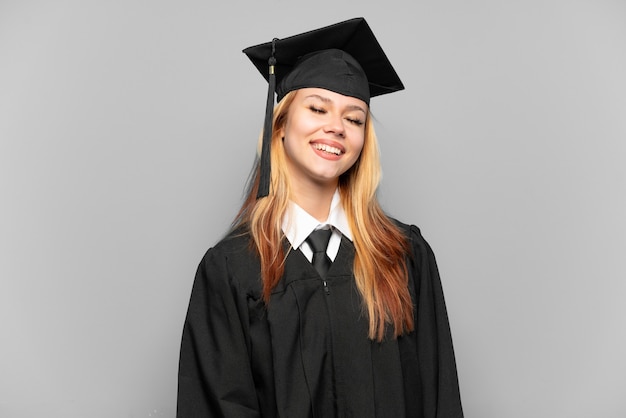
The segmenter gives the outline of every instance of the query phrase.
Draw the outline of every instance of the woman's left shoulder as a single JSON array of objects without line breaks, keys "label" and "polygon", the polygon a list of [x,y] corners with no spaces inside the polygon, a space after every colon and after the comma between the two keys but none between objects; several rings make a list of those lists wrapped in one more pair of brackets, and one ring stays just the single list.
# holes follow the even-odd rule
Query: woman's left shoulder
[{"label": "woman's left shoulder", "polygon": [[404,235],[406,236],[408,244],[409,258],[412,262],[419,265],[428,264],[436,264],[436,258],[433,249],[423,235],[421,229],[417,225],[404,223],[394,218],[390,218]]},{"label": "woman's left shoulder", "polygon": [[413,247],[418,246],[429,246],[425,240],[419,227],[414,224],[408,224],[400,221],[392,217],[388,219],[390,219],[407,238],[409,242]]}]

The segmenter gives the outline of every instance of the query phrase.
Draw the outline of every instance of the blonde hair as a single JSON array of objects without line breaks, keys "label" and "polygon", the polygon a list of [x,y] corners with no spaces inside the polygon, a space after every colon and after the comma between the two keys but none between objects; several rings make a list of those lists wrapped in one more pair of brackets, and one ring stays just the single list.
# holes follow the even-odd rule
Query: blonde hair
[{"label": "blonde hair", "polygon": [[[414,329],[413,306],[408,287],[408,277],[406,261],[409,246],[407,238],[391,219],[385,215],[376,198],[376,192],[381,176],[379,150],[371,116],[369,114],[365,123],[365,137],[364,146],[357,161],[339,180],[340,196],[354,237],[355,255],[353,268],[356,284],[363,300],[363,306],[369,320],[369,338],[378,341],[384,340],[387,324],[393,326],[393,336],[399,336]],[[260,259],[264,301],[269,302],[272,289],[278,284],[284,272],[285,253],[283,243],[282,221],[290,200],[290,187],[286,161],[280,130],[286,122],[288,111],[296,92],[289,93],[279,102],[274,111],[271,151],[271,173],[270,192],[267,197],[256,199],[256,192],[259,182],[259,168],[256,164],[248,185],[247,196],[234,222],[234,227],[247,226]]]}]

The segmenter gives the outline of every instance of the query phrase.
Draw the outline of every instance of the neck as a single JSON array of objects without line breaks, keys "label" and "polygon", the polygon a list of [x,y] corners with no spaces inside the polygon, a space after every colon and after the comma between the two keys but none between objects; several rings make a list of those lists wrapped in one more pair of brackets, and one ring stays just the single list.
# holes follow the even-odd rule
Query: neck
[{"label": "neck", "polygon": [[293,201],[308,213],[322,223],[327,220],[330,211],[330,207],[337,185],[338,184],[329,184],[317,185],[317,187],[302,188],[293,191]]}]

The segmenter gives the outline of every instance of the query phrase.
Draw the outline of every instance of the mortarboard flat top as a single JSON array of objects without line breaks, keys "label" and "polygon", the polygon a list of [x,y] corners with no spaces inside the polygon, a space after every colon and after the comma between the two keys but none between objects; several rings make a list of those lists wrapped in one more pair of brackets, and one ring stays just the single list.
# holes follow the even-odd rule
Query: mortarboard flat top
[{"label": "mortarboard flat top", "polygon": [[[346,95],[357,97],[369,103],[368,98],[405,89],[403,85],[370,28],[364,18],[355,18],[349,20],[293,36],[253,46],[243,50],[266,80],[269,79],[268,62],[274,47],[276,85],[279,101],[289,91],[304,87],[321,87]],[[352,80],[353,87],[343,87],[348,78],[357,80]]]}]

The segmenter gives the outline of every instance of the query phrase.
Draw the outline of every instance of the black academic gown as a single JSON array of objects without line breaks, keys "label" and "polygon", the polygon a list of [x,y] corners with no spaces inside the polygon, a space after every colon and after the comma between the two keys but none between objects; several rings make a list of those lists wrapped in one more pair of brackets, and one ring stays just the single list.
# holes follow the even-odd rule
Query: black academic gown
[{"label": "black academic gown", "polygon": [[337,256],[328,273],[325,286],[317,272],[299,250],[291,250],[288,254],[283,278],[275,289],[267,306],[262,300],[258,257],[250,248],[248,235],[231,234],[207,252],[199,265],[184,326],[179,364],[178,418],[213,417],[354,418],[458,418],[463,416],[450,330],[440,281],[433,252],[416,227],[399,224],[410,238],[412,254],[408,255],[409,289],[414,302],[415,331],[395,339],[389,334],[382,344],[368,339],[368,321],[364,315],[352,272],[354,246],[343,237]]}]

